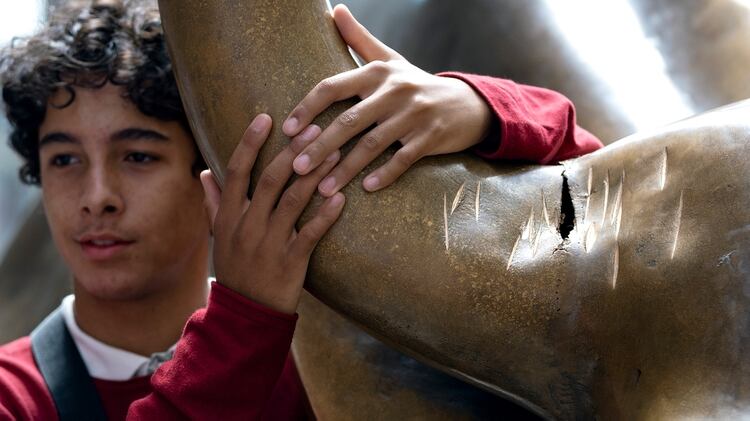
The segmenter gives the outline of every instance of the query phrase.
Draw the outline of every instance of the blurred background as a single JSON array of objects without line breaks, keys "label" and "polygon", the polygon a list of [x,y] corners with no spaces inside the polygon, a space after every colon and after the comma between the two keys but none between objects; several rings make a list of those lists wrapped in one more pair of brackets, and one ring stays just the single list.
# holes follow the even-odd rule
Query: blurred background
[{"label": "blurred background", "polygon": [[[38,199],[38,189],[25,188],[20,182],[17,175],[20,161],[15,154],[11,152],[7,141],[10,131],[9,125],[4,116],[0,119],[0,172],[0,256],[4,255],[16,233],[24,216],[35,204]],[[46,0],[32,0],[21,2],[14,2],[10,0],[0,0],[0,45],[7,45],[13,37],[30,34],[40,27],[45,18],[47,4]]]}]

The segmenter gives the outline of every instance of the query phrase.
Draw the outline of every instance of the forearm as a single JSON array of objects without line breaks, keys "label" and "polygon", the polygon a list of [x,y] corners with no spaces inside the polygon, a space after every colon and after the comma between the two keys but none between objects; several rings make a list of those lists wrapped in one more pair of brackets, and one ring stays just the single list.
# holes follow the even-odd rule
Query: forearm
[{"label": "forearm", "polygon": [[214,282],[207,309],[196,312],[188,322],[172,359],[157,370],[151,380],[153,391],[149,396],[132,404],[127,419],[174,419],[178,418],[203,419],[256,419],[262,415],[283,369],[289,350],[297,316],[290,316],[269,309],[243,297],[227,288]]},{"label": "forearm", "polygon": [[553,163],[589,153],[602,147],[602,143],[593,135],[577,125],[575,108],[571,101],[562,94],[547,89],[519,84],[506,79],[455,72],[443,72],[440,76],[457,78],[467,83],[482,96],[494,114],[494,120],[492,128],[487,136],[474,150],[479,155],[488,159],[519,160],[545,164]]}]

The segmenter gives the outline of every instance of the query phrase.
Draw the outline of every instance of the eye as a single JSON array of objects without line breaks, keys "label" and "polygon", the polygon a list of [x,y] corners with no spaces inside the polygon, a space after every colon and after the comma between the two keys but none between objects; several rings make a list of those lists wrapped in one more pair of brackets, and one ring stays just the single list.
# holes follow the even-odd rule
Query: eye
[{"label": "eye", "polygon": [[74,156],[70,154],[58,154],[53,156],[50,160],[50,164],[55,167],[65,167],[78,162],[78,159]]},{"label": "eye", "polygon": [[153,155],[141,152],[131,152],[126,156],[125,160],[129,162],[140,163],[148,163],[153,162],[158,160],[158,157]]}]

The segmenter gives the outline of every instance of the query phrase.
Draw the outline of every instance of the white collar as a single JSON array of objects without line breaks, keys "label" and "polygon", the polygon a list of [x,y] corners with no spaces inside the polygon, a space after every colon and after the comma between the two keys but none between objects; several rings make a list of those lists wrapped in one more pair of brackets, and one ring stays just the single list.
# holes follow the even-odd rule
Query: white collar
[{"label": "white collar", "polygon": [[[81,330],[75,320],[73,308],[75,297],[71,294],[64,298],[61,306],[63,318],[70,333],[86,366],[91,377],[102,380],[123,381],[133,379],[140,367],[149,363],[150,358],[108,345],[98,340]],[[174,349],[173,345],[170,350]]]}]

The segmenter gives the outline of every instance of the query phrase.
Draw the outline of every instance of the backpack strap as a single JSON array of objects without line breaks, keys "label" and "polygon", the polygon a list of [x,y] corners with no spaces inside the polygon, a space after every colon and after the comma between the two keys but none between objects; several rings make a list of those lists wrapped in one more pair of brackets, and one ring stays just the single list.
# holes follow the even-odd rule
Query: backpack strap
[{"label": "backpack strap", "polygon": [[75,344],[65,324],[61,309],[57,308],[31,333],[31,342],[33,355],[54,401],[60,421],[77,420],[106,420],[105,412],[99,395]]}]

